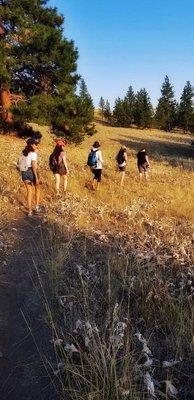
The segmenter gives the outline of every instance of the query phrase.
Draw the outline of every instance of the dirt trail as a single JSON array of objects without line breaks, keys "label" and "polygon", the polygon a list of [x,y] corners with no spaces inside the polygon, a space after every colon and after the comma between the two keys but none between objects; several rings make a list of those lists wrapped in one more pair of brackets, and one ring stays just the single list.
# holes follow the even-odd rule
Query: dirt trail
[{"label": "dirt trail", "polygon": [[54,400],[58,398],[54,385],[49,377],[49,371],[45,368],[48,360],[52,362],[54,355],[51,348],[48,344],[51,337],[51,333],[43,319],[44,312],[42,303],[38,289],[38,279],[35,266],[41,271],[43,266],[43,250],[41,247],[41,238],[43,226],[41,218],[38,217],[28,218],[21,214],[17,222],[11,224],[10,229],[14,229],[16,237],[12,255],[8,261],[7,265],[1,268],[0,283],[0,349],[1,353],[0,364],[0,396],[1,400],[31,400],[35,399],[42,400],[47,399]]}]

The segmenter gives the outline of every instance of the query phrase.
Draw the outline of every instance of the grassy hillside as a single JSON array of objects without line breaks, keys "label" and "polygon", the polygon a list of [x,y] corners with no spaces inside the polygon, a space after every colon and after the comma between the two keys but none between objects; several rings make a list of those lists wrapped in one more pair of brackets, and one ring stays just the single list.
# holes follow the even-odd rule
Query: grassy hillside
[{"label": "grassy hillside", "polygon": [[[193,363],[191,353],[193,349],[193,329],[194,317],[193,302],[194,280],[193,272],[194,166],[194,152],[190,146],[191,136],[178,133],[169,134],[160,131],[114,128],[97,124],[98,133],[78,146],[67,145],[67,157],[70,171],[67,195],[59,199],[55,197],[53,176],[48,167],[48,157],[53,147],[53,140],[46,127],[42,127],[43,139],[39,149],[43,196],[42,201],[46,210],[41,222],[48,233],[41,238],[42,247],[46,249],[44,271],[38,271],[41,297],[46,305],[47,322],[52,328],[56,360],[49,366],[63,398],[95,400],[155,398],[171,399],[172,383],[176,388],[174,392],[177,398],[193,399]],[[11,137],[0,136],[1,155],[0,166],[1,207],[2,249],[4,256],[12,250],[13,234],[9,228],[10,219],[25,217],[24,197],[25,191],[14,165],[24,145],[24,141]],[[105,161],[102,185],[98,193],[90,190],[91,173],[86,166],[87,155],[94,140],[99,140]],[[150,182],[139,183],[135,155],[144,143],[151,161]],[[120,177],[115,164],[115,155],[122,143],[128,147],[129,162],[124,188],[119,187]],[[172,360],[176,361],[174,366],[165,369],[162,362]]]}]

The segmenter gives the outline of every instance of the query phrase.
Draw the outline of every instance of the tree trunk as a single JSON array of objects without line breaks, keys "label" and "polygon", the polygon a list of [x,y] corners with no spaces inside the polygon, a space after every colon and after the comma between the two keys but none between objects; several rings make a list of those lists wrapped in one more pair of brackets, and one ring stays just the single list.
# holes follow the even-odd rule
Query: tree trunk
[{"label": "tree trunk", "polygon": [[13,121],[13,116],[10,110],[10,108],[12,104],[11,100],[11,96],[10,91],[7,85],[2,85],[0,91],[0,104],[2,108],[2,118],[4,122],[8,123],[12,123]]}]

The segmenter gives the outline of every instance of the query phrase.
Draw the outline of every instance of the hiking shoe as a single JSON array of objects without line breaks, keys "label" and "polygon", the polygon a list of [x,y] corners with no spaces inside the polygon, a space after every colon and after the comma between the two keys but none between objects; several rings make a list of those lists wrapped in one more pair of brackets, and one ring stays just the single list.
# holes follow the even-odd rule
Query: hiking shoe
[{"label": "hiking shoe", "polygon": [[40,213],[42,210],[40,205],[38,206],[36,206],[34,211],[37,213]]}]

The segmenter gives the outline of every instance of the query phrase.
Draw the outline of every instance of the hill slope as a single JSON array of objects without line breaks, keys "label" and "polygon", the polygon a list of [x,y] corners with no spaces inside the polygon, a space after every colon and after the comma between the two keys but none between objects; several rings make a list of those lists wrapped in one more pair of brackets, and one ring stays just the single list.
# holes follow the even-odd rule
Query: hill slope
[{"label": "hill slope", "polygon": [[[68,190],[65,198],[55,199],[53,177],[48,167],[48,157],[53,147],[53,140],[46,127],[42,127],[43,138],[40,148],[40,166],[43,183],[43,203],[46,210],[45,214],[28,222],[25,212],[25,191],[14,165],[24,145],[23,141],[15,138],[0,136],[2,156],[0,162],[1,210],[1,254],[5,276],[15,279],[10,273],[11,260],[15,257],[14,270],[22,263],[21,255],[25,248],[24,238],[30,223],[29,235],[32,245],[31,253],[37,256],[25,266],[26,273],[33,277],[36,296],[37,290],[42,301],[37,307],[43,318],[45,313],[48,326],[52,327],[50,334],[54,340],[58,338],[76,346],[78,354],[63,345],[56,350],[55,358],[50,362],[46,356],[47,373],[56,385],[50,387],[51,397],[61,392],[62,398],[71,398],[71,391],[75,393],[74,398],[86,398],[95,400],[124,398],[123,392],[129,393],[127,398],[140,399],[148,392],[148,382],[154,378],[163,383],[168,377],[178,388],[180,398],[183,389],[188,392],[188,399],[192,397],[192,360],[190,354],[193,331],[192,295],[194,286],[193,275],[193,198],[194,192],[193,151],[190,145],[191,137],[178,134],[168,134],[158,131],[141,131],[134,129],[113,128],[97,124],[98,134],[78,146],[67,145],[67,154],[70,171]],[[103,182],[98,194],[90,190],[91,173],[85,166],[88,152],[94,140],[100,141],[105,162]],[[150,182],[140,184],[137,173],[135,153],[146,142],[151,163]],[[122,143],[128,147],[129,165],[123,190],[119,185],[119,174],[116,170],[114,156]],[[138,330],[145,336],[153,357],[141,350],[141,343],[134,335]],[[178,361],[176,366],[169,370],[162,369],[162,362],[173,358]],[[154,388],[158,397],[165,393],[168,399],[167,389],[162,383]],[[150,367],[137,366],[151,359]],[[29,380],[25,374],[26,389],[29,390]],[[21,237],[21,224],[26,227]],[[42,311],[42,302],[46,307],[46,313]],[[39,266],[37,251],[42,261]],[[28,305],[28,292],[24,302]],[[37,224],[41,230],[37,234]],[[33,299],[33,289],[29,297]],[[25,397],[20,393],[20,400]],[[14,237],[18,243],[13,244]]]}]

